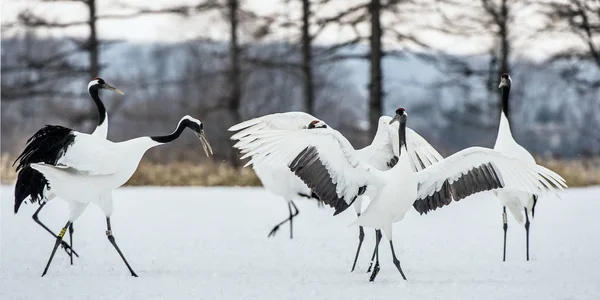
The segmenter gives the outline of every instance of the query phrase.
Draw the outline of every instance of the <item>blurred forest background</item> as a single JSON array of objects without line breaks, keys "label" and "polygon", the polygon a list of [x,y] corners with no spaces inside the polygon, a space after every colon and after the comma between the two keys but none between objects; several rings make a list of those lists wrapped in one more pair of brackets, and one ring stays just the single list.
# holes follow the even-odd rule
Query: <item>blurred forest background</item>
[{"label": "blurred forest background", "polygon": [[553,169],[566,176],[571,185],[600,184],[600,0],[187,0],[146,2],[137,0],[2,0],[1,81],[1,141],[3,180],[11,180],[10,160],[23,149],[26,139],[44,124],[60,124],[91,133],[97,121],[97,113],[86,88],[92,78],[98,76],[127,93],[123,96],[108,92],[100,94],[109,112],[109,139],[119,141],[139,136],[171,132],[184,114],[201,118],[216,154],[211,161],[204,159],[200,144],[191,133],[172,144],[150,150],[131,184],[258,184],[251,170],[239,171],[238,155],[232,149],[227,128],[238,122],[273,112],[307,111],[341,131],[358,148],[370,143],[380,115],[392,115],[396,107],[405,107],[410,114],[409,124],[444,155],[475,145],[492,147],[496,138],[500,109],[499,76],[509,72],[513,80],[510,121],[515,139]]}]

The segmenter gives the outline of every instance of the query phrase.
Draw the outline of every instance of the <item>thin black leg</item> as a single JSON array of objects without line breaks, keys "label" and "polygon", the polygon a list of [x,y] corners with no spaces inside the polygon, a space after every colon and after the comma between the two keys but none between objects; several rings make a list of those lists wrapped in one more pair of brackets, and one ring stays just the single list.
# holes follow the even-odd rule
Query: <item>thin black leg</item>
[{"label": "thin black leg", "polygon": [[[297,214],[298,216],[299,211],[296,206],[294,202],[290,201],[288,205],[288,207],[290,215],[289,221],[290,223],[290,239],[293,239],[293,219]],[[296,212],[292,213],[292,205],[295,211]]]},{"label": "thin black leg", "polygon": [[[59,237],[53,232],[44,224],[40,221],[38,215],[42,209],[46,204],[44,201],[32,216],[33,220],[39,225],[45,229],[48,232],[55,238]],[[79,257],[78,255],[72,248],[69,244],[64,241],[61,241],[61,246],[69,256],[75,255],[75,256]]]},{"label": "thin black leg", "polygon": [[[377,246],[378,242],[376,240],[376,244],[374,248],[374,249],[370,263],[369,267],[366,273],[371,272],[375,259],[377,251]],[[379,230],[375,230],[376,238]]]},{"label": "thin black leg", "polygon": [[376,230],[376,244],[375,248],[376,256],[376,260],[375,265],[372,272],[370,277],[369,282],[373,282],[375,279],[380,269],[379,260],[379,256],[378,252],[379,250],[379,246],[382,236],[381,230]]},{"label": "thin black leg", "polygon": [[533,203],[531,211],[532,215],[532,218],[534,218],[535,214],[535,208],[537,203],[538,197],[538,196],[534,194],[532,195],[533,199]]},{"label": "thin black leg", "polygon": [[131,273],[132,277],[138,277],[138,276],[133,270],[125,258],[121,251],[117,245],[114,237],[112,234],[111,226],[110,221],[110,217],[107,217],[107,229],[106,234],[108,239],[114,247],[123,260],[126,265]]},{"label": "thin black leg", "polygon": [[[69,227],[69,235],[71,247],[73,244],[73,231],[74,233],[73,223],[71,223]],[[74,256],[70,255],[70,264],[73,265],[73,257]]]},{"label": "thin black leg", "polygon": [[47,272],[49,267],[58,247],[61,243],[62,239],[71,223],[71,221],[68,221],[64,227],[62,229],[58,235],[54,246],[48,261],[42,275],[42,278]]},{"label": "thin black leg", "polygon": [[404,280],[407,280],[401,268],[400,263],[395,254],[394,248],[392,240],[390,240],[390,246],[393,258],[394,265],[395,265],[400,273]]},{"label": "thin black leg", "polygon": [[355,269],[355,268],[359,255],[364,238],[364,231],[363,226],[359,226],[359,241],[355,257],[353,265],[351,271],[352,273]]},{"label": "thin black leg", "polygon": [[528,211],[526,207],[524,209],[526,221],[525,223],[526,235],[526,258],[528,262],[529,260],[529,232],[530,222],[528,216]]},{"label": "thin black leg", "polygon": [[504,206],[503,209],[503,226],[504,234],[503,253],[503,261],[505,261],[506,257],[506,247],[507,229],[507,219],[506,210],[506,206]]},{"label": "thin black leg", "polygon": [[[289,217],[283,221],[274,226],[273,228],[268,235],[268,237],[271,237],[275,235],[279,229],[279,227],[287,222],[290,222],[290,238],[293,238],[293,232],[292,234],[293,229],[292,224],[292,219],[298,215],[299,214],[299,210],[298,209],[293,202],[294,201],[289,201],[288,203]],[[292,212],[292,205],[295,211],[296,212]]]}]

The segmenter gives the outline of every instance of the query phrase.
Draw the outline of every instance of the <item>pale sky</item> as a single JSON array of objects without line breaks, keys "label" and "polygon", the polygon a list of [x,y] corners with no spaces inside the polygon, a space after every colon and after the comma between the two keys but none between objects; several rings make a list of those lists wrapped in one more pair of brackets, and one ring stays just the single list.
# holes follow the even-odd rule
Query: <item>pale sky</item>
[{"label": "pale sky", "polygon": [[[219,13],[215,12],[187,18],[175,16],[156,15],[124,20],[106,20],[98,23],[100,37],[110,39],[122,39],[134,42],[173,42],[200,37],[224,40],[228,39],[227,25]],[[14,21],[18,13],[24,9],[30,9],[34,12],[49,16],[51,20],[63,22],[86,19],[87,11],[82,3],[64,2],[44,3],[34,0],[2,0],[1,13],[2,23]],[[425,31],[411,32],[409,28],[403,28],[415,35],[423,37],[438,48],[454,54],[485,53],[492,41],[483,37],[465,38],[450,37]],[[97,0],[97,10],[99,15],[108,14],[127,13],[123,6],[158,8],[175,4],[194,4],[199,0]],[[520,56],[531,58],[540,58],[552,53],[559,45],[571,44],[577,41],[567,41],[565,37],[561,37],[557,45],[556,37],[536,38],[534,43],[530,37],[520,37],[518,44]],[[260,15],[275,13],[285,14],[287,12],[290,19],[295,20],[299,19],[301,11],[299,1],[289,0],[287,5],[281,0],[246,0],[244,6]],[[352,36],[352,32],[332,28],[322,33],[317,39],[317,43],[329,43],[342,41]],[[347,7],[357,2],[365,2],[356,0],[336,0],[326,6],[318,9],[316,13],[321,16],[331,15],[340,7]],[[85,35],[88,29],[83,26],[78,28],[60,29],[42,33],[55,36],[68,35]],[[292,41],[299,28],[281,28],[269,38]],[[531,22],[538,22],[530,15],[524,19],[523,26],[534,26]],[[424,22],[435,23],[435,17],[423,15]],[[369,28],[366,24],[359,29],[366,34]],[[387,42],[386,48],[393,48],[398,46]]]}]

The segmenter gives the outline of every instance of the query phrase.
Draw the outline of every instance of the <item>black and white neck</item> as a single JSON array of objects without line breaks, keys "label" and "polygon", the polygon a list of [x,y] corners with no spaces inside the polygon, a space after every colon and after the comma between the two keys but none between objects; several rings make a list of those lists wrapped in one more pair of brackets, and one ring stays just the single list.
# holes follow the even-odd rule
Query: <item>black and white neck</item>
[{"label": "black and white neck", "polygon": [[501,75],[501,78],[499,87],[501,90],[502,107],[502,111],[500,115],[500,121],[496,143],[496,145],[501,145],[513,140],[509,122],[509,94],[512,82],[512,81],[509,75],[505,73]]},{"label": "black and white neck", "polygon": [[399,124],[398,130],[399,144],[398,151],[399,151],[398,155],[401,156],[402,154],[402,147],[404,147],[407,152],[406,137],[406,130],[407,114],[404,108],[399,108],[396,110],[396,114],[394,117],[390,122],[390,124],[397,121]]},{"label": "black and white neck", "polygon": [[99,96],[99,92],[102,88],[103,82],[99,82],[103,79],[93,79],[88,85],[88,91],[92,98],[97,108],[98,112],[98,121],[97,126],[92,135],[101,135],[105,138],[107,137],[108,127],[108,117],[106,109],[102,101]]},{"label": "black and white neck", "polygon": [[502,109],[503,114],[508,118],[509,118],[509,95],[512,81],[511,80],[510,75],[505,73],[501,75],[501,80],[499,88],[501,89]]},{"label": "black and white neck", "polygon": [[157,143],[162,144],[168,143],[173,141],[179,137],[186,127],[189,128],[197,134],[202,133],[203,125],[201,121],[190,116],[184,116],[179,122],[175,130],[171,134],[159,136],[151,136],[150,139]]},{"label": "black and white neck", "polygon": [[404,114],[399,117],[399,127],[398,131],[399,139],[399,155],[403,154],[402,153],[402,149],[404,146],[404,148],[408,153],[406,142],[406,126],[407,116],[405,112]]}]

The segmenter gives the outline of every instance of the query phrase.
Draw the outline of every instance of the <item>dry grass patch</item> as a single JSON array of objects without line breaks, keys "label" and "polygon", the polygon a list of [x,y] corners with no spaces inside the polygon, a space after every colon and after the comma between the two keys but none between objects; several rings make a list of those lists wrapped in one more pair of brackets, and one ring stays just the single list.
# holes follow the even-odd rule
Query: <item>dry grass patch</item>
[{"label": "dry grass patch", "polygon": [[160,164],[144,162],[140,164],[136,172],[126,185],[141,186],[147,185],[162,186],[261,186],[260,182],[251,168],[234,168],[225,163],[205,163],[201,164],[185,163]]},{"label": "dry grass patch", "polygon": [[538,163],[548,168],[561,175],[566,181],[569,187],[600,185],[600,156],[599,158],[570,160],[543,160],[545,159],[538,160]]},{"label": "dry grass patch", "polygon": [[[212,162],[198,164],[186,162],[163,164],[142,162],[133,176],[125,185],[140,186],[150,185],[155,186],[261,186],[260,182],[251,168],[233,168],[229,164]],[[559,160],[537,159],[538,163],[545,166],[563,176],[567,181],[569,187],[600,185],[600,157],[589,159]],[[11,156],[4,154],[1,158],[1,180],[3,184],[13,184],[16,177],[12,164],[13,160]]]},{"label": "dry grass patch", "polygon": [[9,184],[13,183],[16,178],[16,173],[12,164],[14,160],[12,157],[7,154],[2,154],[0,157],[0,179],[3,184]]}]

